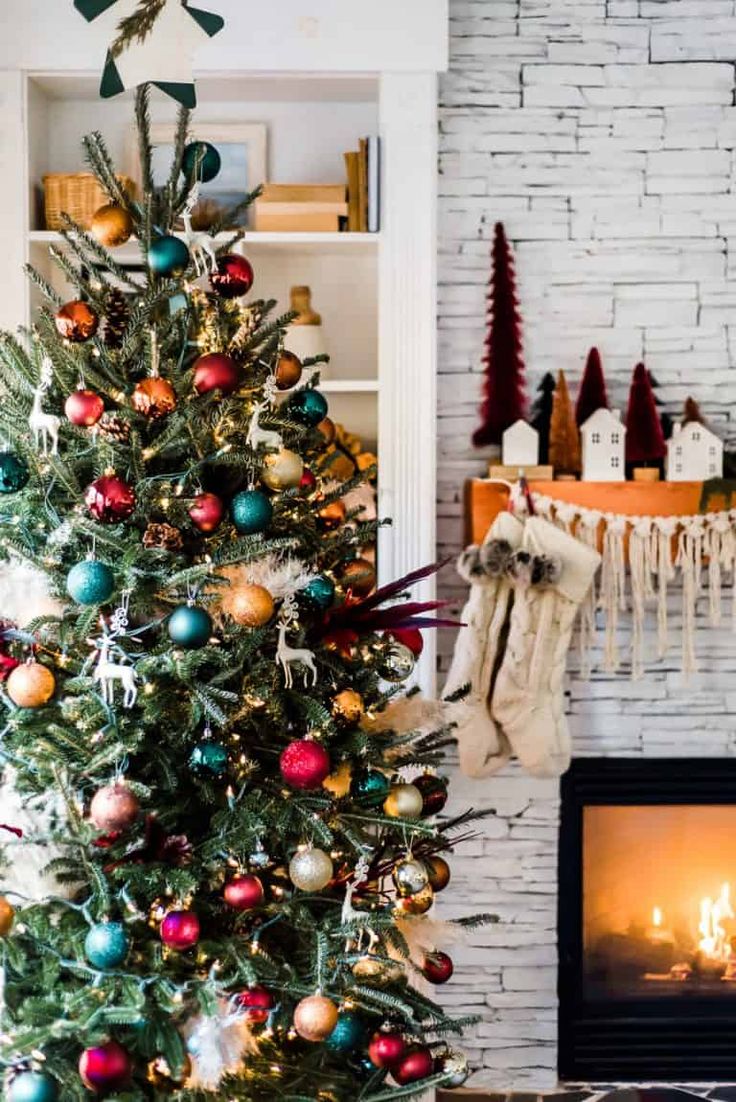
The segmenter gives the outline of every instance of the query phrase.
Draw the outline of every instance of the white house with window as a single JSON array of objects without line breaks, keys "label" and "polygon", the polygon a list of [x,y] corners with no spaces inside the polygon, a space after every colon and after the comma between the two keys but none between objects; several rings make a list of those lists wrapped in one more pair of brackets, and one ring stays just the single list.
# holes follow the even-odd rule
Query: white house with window
[{"label": "white house with window", "polygon": [[601,408],[593,413],[580,428],[582,453],[582,479],[586,481],[621,481],[625,479],[625,437],[626,429],[620,418],[620,412]]},{"label": "white house with window", "polygon": [[674,424],[672,437],[667,442],[666,477],[668,481],[704,481],[709,479],[722,477],[724,446],[722,441],[704,425],[698,422],[689,422],[685,425]]}]

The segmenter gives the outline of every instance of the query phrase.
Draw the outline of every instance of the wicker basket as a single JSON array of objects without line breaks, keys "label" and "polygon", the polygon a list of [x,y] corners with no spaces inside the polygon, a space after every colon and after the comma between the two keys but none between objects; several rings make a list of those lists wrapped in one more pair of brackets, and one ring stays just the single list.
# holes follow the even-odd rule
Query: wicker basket
[{"label": "wicker basket", "polygon": [[[65,213],[85,229],[89,228],[94,214],[101,206],[109,202],[109,198],[94,175],[89,173],[54,173],[43,176],[45,216],[46,229],[55,231],[62,228],[61,213]],[[118,175],[118,180],[131,198],[135,197],[135,182],[125,175]]]}]

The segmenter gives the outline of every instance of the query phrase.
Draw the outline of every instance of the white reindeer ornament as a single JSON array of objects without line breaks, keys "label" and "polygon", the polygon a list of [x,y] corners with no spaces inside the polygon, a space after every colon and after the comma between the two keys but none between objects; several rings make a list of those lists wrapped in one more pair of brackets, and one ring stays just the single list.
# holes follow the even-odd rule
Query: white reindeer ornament
[{"label": "white reindeer ornament", "polygon": [[261,428],[259,421],[260,415],[267,409],[270,403],[267,399],[257,404],[251,417],[246,440],[248,446],[255,450],[261,447],[270,451],[280,451],[283,443],[280,435],[277,431]]},{"label": "white reindeer ornament", "polygon": [[60,417],[52,414],[45,413],[42,408],[43,398],[50,385],[52,377],[52,363],[46,356],[41,365],[39,385],[33,390],[33,402],[28,421],[29,426],[34,436],[36,449],[41,449],[44,455],[48,455],[50,446],[50,452],[53,456],[58,454],[58,444]]},{"label": "white reindeer ornament", "polygon": [[298,623],[298,614],[295,597],[290,593],[284,600],[278,629],[278,642],[276,654],[276,661],[283,669],[285,680],[285,687],[290,689],[293,685],[293,678],[292,665],[301,665],[303,669],[303,685],[307,687],[309,674],[311,673],[311,686],[317,685],[317,672],[313,652],[306,648],[295,648],[290,646],[286,639],[287,630]]},{"label": "white reindeer ornament", "polygon": [[94,681],[100,683],[103,700],[107,705],[112,705],[114,701],[114,690],[115,682],[119,681],[124,691],[123,698],[123,707],[129,709],[136,703],[138,693],[136,672],[133,667],[112,661],[110,655],[115,642],[112,635],[104,634],[96,643],[99,652],[93,675]]},{"label": "white reindeer ornament", "polygon": [[182,212],[185,231],[185,240],[194,264],[197,276],[205,276],[208,272],[208,260],[209,262],[209,272],[214,274],[217,270],[217,260],[215,244],[215,239],[209,234],[203,231],[194,231],[191,222],[193,208],[198,203],[200,186],[198,181],[191,189],[186,205]]}]

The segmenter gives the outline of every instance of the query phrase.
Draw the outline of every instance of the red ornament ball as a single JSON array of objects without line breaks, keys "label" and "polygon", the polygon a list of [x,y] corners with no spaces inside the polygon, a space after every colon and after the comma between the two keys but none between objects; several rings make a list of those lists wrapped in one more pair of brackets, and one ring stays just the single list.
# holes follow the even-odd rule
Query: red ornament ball
[{"label": "red ornament ball", "polygon": [[191,948],[198,942],[200,935],[200,923],[198,917],[193,911],[185,910],[176,910],[168,913],[161,924],[160,933],[162,942],[170,948],[181,951]]},{"label": "red ornament ball", "polygon": [[395,628],[385,634],[395,641],[404,645],[412,652],[415,658],[418,658],[422,653],[424,646],[424,640],[420,630],[416,628]]},{"label": "red ornament ball", "polygon": [[90,1090],[100,1094],[122,1091],[129,1083],[132,1070],[131,1058],[125,1048],[115,1041],[110,1041],[104,1044],[84,1051],[79,1060],[79,1074],[85,1086]]},{"label": "red ornament ball", "polygon": [[317,486],[317,479],[313,472],[309,468],[304,468],[299,484],[299,489],[306,493],[312,492]]},{"label": "red ornament ball", "polygon": [[93,426],[98,422],[104,411],[104,403],[102,398],[92,391],[85,389],[80,389],[69,395],[65,403],[65,413],[69,421],[76,426],[85,427]]},{"label": "red ornament ball", "polygon": [[392,1032],[377,1032],[371,1039],[368,1050],[369,1059],[377,1068],[390,1068],[398,1064],[405,1057],[407,1047],[403,1037],[400,1033]]},{"label": "red ornament ball", "polygon": [[211,289],[224,299],[232,299],[246,294],[253,285],[254,277],[253,267],[245,257],[234,254],[226,254],[218,260],[217,271],[210,276]]},{"label": "red ornament ball", "polygon": [[284,781],[292,787],[303,790],[310,790],[318,788],[330,773],[332,769],[329,754],[322,745],[309,738],[291,742],[282,753],[280,759],[280,769]]},{"label": "red ornament ball", "polygon": [[266,1022],[270,1012],[275,1005],[275,999],[269,990],[260,985],[254,985],[238,995],[235,1000],[238,1008],[245,1012],[245,1016],[250,1023],[259,1024]]},{"label": "red ornament ball", "polygon": [[246,911],[259,906],[263,903],[265,896],[264,889],[261,881],[256,875],[242,875],[234,878],[226,884],[223,893],[225,902],[231,907],[237,910]]},{"label": "red ornament ball", "polygon": [[126,482],[114,475],[103,475],[92,483],[88,488],[85,494],[85,503],[93,516],[102,523],[117,523],[126,519],[133,513],[136,503],[135,493]]},{"label": "red ornament ball", "polygon": [[429,816],[438,814],[444,808],[448,798],[447,784],[439,777],[429,772],[414,779],[413,784],[420,792],[423,799],[421,816]]},{"label": "red ornament ball", "polygon": [[196,528],[206,534],[212,533],[220,524],[225,514],[225,506],[221,499],[213,493],[203,492],[195,498],[189,510],[189,516]]},{"label": "red ornament ball", "polygon": [[140,812],[140,805],[136,796],[125,783],[116,783],[104,787],[97,792],[91,801],[90,810],[90,818],[95,827],[106,833],[124,831],[130,828],[136,821]]},{"label": "red ornament ball", "polygon": [[97,331],[99,323],[98,315],[90,305],[80,300],[73,300],[60,307],[55,316],[55,325],[62,338],[74,343],[80,343],[92,338]]},{"label": "red ornament ball", "polygon": [[194,386],[197,392],[201,395],[217,390],[226,395],[232,394],[239,387],[241,379],[241,372],[237,363],[229,356],[223,353],[209,353],[199,357],[196,361],[194,367]]},{"label": "red ornament ball", "polygon": [[398,1085],[403,1086],[427,1078],[434,1073],[434,1063],[431,1051],[425,1046],[417,1045],[410,1048],[399,1062],[391,1068],[391,1074]]},{"label": "red ornament ball", "polygon": [[451,958],[445,953],[440,951],[436,951],[425,955],[422,967],[422,972],[426,979],[433,984],[440,985],[449,981],[453,974],[454,970],[454,966]]}]

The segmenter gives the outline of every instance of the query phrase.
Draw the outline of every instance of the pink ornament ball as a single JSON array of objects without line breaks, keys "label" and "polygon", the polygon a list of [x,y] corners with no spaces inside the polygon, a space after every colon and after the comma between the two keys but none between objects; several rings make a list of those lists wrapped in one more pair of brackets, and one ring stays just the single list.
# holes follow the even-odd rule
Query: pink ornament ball
[{"label": "pink ornament ball", "polygon": [[161,924],[160,934],[162,942],[168,947],[179,951],[183,951],[193,947],[198,942],[200,935],[200,923],[196,914],[188,910],[176,910],[168,913]]},{"label": "pink ornament ball", "polygon": [[302,790],[317,789],[331,772],[331,762],[327,750],[320,744],[309,738],[291,742],[282,753],[280,759],[280,768],[283,779],[290,787]]},{"label": "pink ornament ball", "polygon": [[125,1048],[115,1041],[110,1041],[102,1045],[87,1049],[82,1054],[79,1061],[79,1074],[85,1086],[90,1090],[100,1094],[115,1092],[125,1089],[131,1079],[132,1065],[131,1059]]}]

